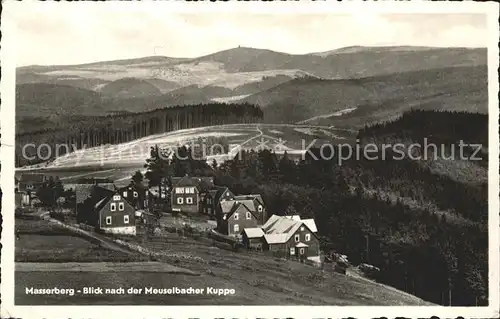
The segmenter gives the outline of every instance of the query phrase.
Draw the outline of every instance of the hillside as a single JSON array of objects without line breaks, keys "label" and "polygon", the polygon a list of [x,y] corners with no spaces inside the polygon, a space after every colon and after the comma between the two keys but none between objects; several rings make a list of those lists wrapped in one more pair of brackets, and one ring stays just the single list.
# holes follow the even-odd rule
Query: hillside
[{"label": "hillside", "polygon": [[463,111],[487,113],[488,106],[487,75],[487,67],[482,65],[477,67],[459,67],[400,73],[391,75],[345,80],[296,79],[250,96],[240,101],[259,105],[264,109],[266,121],[282,123],[305,122],[309,124],[328,125],[337,125],[343,127],[361,127],[365,124],[395,118],[404,111],[414,108]]},{"label": "hillside", "polygon": [[319,77],[332,79],[371,76],[454,66],[466,66],[485,65],[487,60],[486,49],[450,48],[426,48],[418,47],[415,51],[410,47],[359,47],[355,50],[339,50],[321,55],[316,54],[294,55],[267,50],[241,47],[222,51],[195,59],[200,62],[207,62],[211,61],[223,64],[225,70],[230,73],[241,72],[251,72],[275,69],[299,69]]},{"label": "hillside", "polygon": [[100,87],[99,91],[102,95],[109,96],[115,98],[133,98],[144,97],[157,96],[162,94],[161,90],[153,84],[148,81],[136,78],[123,78],[118,80],[108,83]]},{"label": "hillside", "polygon": [[16,75],[16,84],[24,84],[41,83],[59,85],[67,85],[88,90],[95,90],[99,87],[109,82],[103,79],[95,78],[87,78],[79,76],[73,75],[68,75],[54,76],[32,72],[28,72],[18,71]]},{"label": "hillside", "polygon": [[[325,149],[315,148],[300,163],[295,163],[286,156],[280,158],[269,151],[250,153],[223,164],[215,173],[215,184],[226,185],[237,194],[260,193],[269,211],[285,215],[299,214],[304,218],[314,218],[318,227],[322,249],[326,252],[332,251],[347,255],[352,264],[368,263],[380,268],[377,281],[411,293],[423,299],[442,305],[449,305],[449,300],[442,297],[448,295],[450,281],[453,288],[452,305],[461,306],[487,303],[488,288],[488,200],[487,181],[473,175],[477,171],[487,173],[487,158],[483,156],[483,161],[463,160],[445,159],[438,150],[437,158],[442,167],[434,167],[432,156],[429,162],[411,158],[403,147],[403,159],[395,151],[397,142],[421,143],[423,136],[449,152],[455,142],[456,148],[460,139],[469,143],[484,144],[487,140],[487,115],[450,112],[412,111],[393,121],[361,130],[359,135],[361,147],[370,143],[380,146],[384,143],[390,147],[370,148],[366,156],[361,148],[359,156],[349,156],[344,147],[332,156]],[[341,153],[344,160],[338,161]]]},{"label": "hillside", "polygon": [[70,114],[87,114],[89,115],[102,112],[102,97],[96,92],[67,85],[39,83],[32,83],[28,84],[16,85],[16,116],[36,116],[47,115]]},{"label": "hillside", "polygon": [[181,86],[192,85],[218,85],[231,88],[258,80],[264,76],[285,75],[295,77],[297,72],[326,79],[338,79],[366,77],[404,72],[459,66],[470,66],[487,65],[486,49],[450,48],[376,47],[360,47],[334,50],[329,52],[295,55],[267,50],[241,47],[230,49],[192,59],[153,57],[114,61],[97,62],[88,64],[67,66],[27,66],[18,69],[18,83],[26,83],[26,79],[19,75],[31,73],[31,77],[55,76],[67,75],[111,81],[122,78],[133,77],[142,79],[157,78],[177,83]]},{"label": "hillside", "polygon": [[175,82],[156,78],[149,78],[145,80],[158,88],[162,93],[166,93],[173,90],[180,88],[179,84]]}]

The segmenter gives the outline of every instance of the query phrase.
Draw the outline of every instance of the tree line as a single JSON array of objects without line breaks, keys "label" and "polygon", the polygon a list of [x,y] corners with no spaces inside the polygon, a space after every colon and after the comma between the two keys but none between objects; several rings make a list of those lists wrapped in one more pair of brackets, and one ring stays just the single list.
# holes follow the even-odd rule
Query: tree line
[{"label": "tree line", "polygon": [[[46,129],[34,132],[16,134],[16,167],[40,163],[54,158],[56,154],[60,156],[76,150],[110,144],[115,144],[127,142],[150,135],[197,127],[228,124],[261,122],[264,114],[259,107],[248,104],[234,104],[211,103],[205,104],[163,108],[141,113],[132,113],[82,118],[78,121],[66,123],[61,123],[60,127]],[[23,156],[23,146],[33,143],[34,147],[25,147],[25,156]],[[64,145],[66,146],[55,149],[57,145]],[[48,146],[38,147],[43,144]]]}]

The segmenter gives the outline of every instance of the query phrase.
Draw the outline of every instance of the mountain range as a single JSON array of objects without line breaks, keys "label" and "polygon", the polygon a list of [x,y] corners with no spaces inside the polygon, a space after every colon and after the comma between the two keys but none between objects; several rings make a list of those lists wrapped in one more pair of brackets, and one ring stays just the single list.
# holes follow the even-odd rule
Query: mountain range
[{"label": "mountain range", "polygon": [[487,56],[485,48],[440,48],[403,46],[395,47],[367,47],[357,46],[323,52],[297,55],[261,49],[239,47],[196,58],[175,58],[159,56],[71,65],[53,66],[26,66],[17,68],[17,114],[22,129],[24,117],[51,118],[70,115],[104,115],[116,112],[140,112],[162,107],[213,102],[246,102],[260,105],[265,111],[265,120],[269,122],[290,123],[302,122],[349,126],[361,126],[373,121],[384,120],[410,108],[443,109],[487,113]]}]

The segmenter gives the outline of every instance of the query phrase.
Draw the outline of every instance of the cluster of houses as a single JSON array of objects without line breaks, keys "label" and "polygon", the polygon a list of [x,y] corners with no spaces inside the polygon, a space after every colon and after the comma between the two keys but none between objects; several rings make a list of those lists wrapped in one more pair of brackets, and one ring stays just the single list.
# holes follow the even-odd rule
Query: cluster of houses
[{"label": "cluster of houses", "polygon": [[19,178],[15,177],[15,202],[17,207],[34,206],[38,201],[36,194],[37,190],[44,185],[47,180],[46,175],[42,174],[23,174]]},{"label": "cluster of houses", "polygon": [[[319,260],[319,242],[316,225],[313,219],[302,219],[298,216],[283,216],[273,215],[269,217],[264,201],[260,194],[236,195],[227,187],[215,185],[212,177],[187,176],[171,178],[172,188],[165,192],[158,191],[158,187],[149,188],[133,184],[120,188],[116,187],[112,180],[99,178],[81,179],[70,187],[74,189],[76,201],[75,208],[78,223],[86,224],[105,232],[119,234],[136,235],[136,224],[151,216],[151,208],[157,203],[165,202],[168,195],[172,212],[190,215],[202,214],[210,216],[217,221],[216,232],[239,240],[249,249],[266,250],[289,258]],[[47,180],[42,174],[28,174],[16,181],[16,194],[19,198],[18,205],[22,206],[31,204],[38,188]]]}]

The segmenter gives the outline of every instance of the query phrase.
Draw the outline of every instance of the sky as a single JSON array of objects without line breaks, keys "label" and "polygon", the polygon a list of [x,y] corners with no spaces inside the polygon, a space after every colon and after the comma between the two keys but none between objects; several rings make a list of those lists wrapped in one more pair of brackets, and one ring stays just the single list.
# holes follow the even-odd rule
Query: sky
[{"label": "sky", "polygon": [[73,64],[159,55],[174,57],[196,57],[239,46],[267,49],[294,54],[302,54],[327,51],[352,45],[376,46],[403,45],[453,47],[487,47],[487,23],[485,14],[389,14],[366,13],[353,15],[325,13],[279,15],[251,13],[174,13],[163,10],[120,11],[102,10],[103,5],[72,5],[58,6],[57,10],[43,2],[35,2],[39,5],[24,6],[22,10],[4,9],[3,13],[14,19],[16,27],[16,46],[17,66],[34,65],[52,65]]}]

